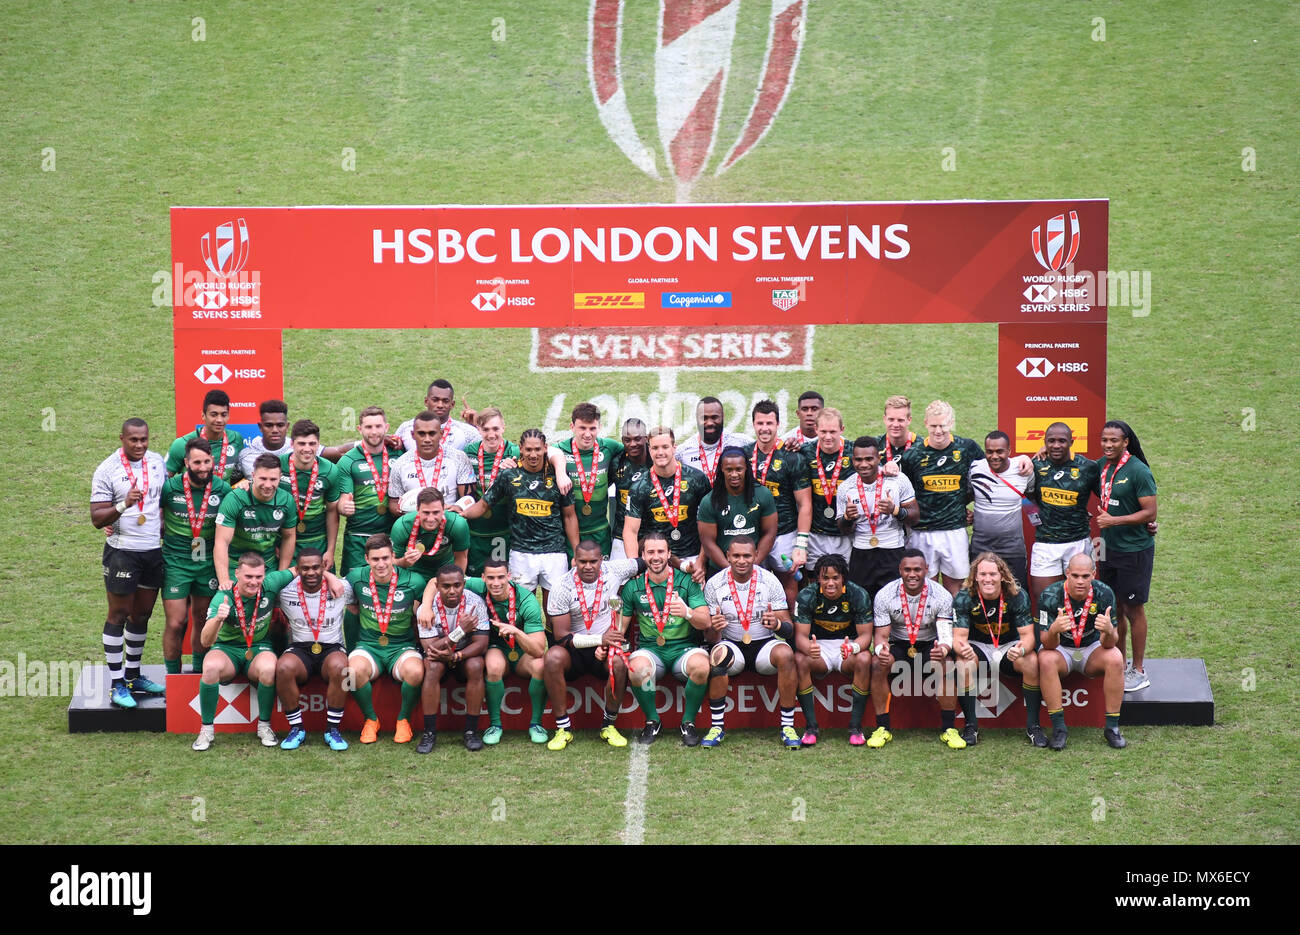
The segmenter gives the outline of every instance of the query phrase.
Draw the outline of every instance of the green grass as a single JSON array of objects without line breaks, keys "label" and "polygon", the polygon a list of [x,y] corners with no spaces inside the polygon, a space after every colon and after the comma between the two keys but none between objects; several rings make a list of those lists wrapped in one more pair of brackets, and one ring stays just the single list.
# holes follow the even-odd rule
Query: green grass
[{"label": "green grass", "polygon": [[[1111,310],[1108,409],[1137,427],[1160,481],[1161,534],[1150,613],[1152,655],[1204,657],[1218,704],[1215,728],[1129,728],[1130,748],[1117,756],[1091,731],[1076,731],[1065,754],[1051,758],[996,732],[966,755],[949,755],[925,733],[905,734],[874,758],[834,737],[815,752],[785,755],[767,733],[735,733],[712,755],[662,742],[652,749],[646,842],[747,840],[1293,842],[1300,840],[1292,767],[1300,745],[1293,729],[1296,492],[1294,354],[1297,335],[1297,43],[1300,9],[1287,3],[922,4],[813,4],[795,88],[765,141],[730,172],[697,185],[696,201],[1110,197],[1110,267],[1152,271],[1151,315]],[[164,447],[172,426],[170,310],[152,306],[153,273],[169,266],[168,206],[175,204],[360,204],[672,201],[671,186],[645,178],[618,153],[596,118],[585,75],[586,3],[473,3],[274,4],[6,4],[0,10],[0,319],[6,331],[0,446],[11,508],[0,511],[0,659],[95,659],[104,601],[96,562],[103,537],[87,523],[87,481],[127,414],[148,418]],[[418,815],[423,839],[482,841],[615,841],[621,828],[626,759],[585,734],[567,755],[550,755],[516,738],[471,760],[452,742],[420,762],[388,744],[334,758],[314,747],[289,757],[231,736],[200,759],[175,735],[68,736],[63,698],[0,698],[0,841],[409,841]],[[654,393],[656,375],[540,375],[527,372],[527,332],[287,332],[286,391],[292,410],[342,437],[343,409],[376,402],[409,416],[432,375],[447,376],[477,404],[499,403],[513,432],[541,422],[551,398]],[[996,418],[992,327],[819,327],[813,373],[681,374],[683,392],[826,390],[856,429],[875,428],[887,392],[953,401],[962,435],[984,432]],[[765,34],[765,4],[744,3],[719,148],[743,121]],[[625,57],[631,103],[643,135],[653,129],[647,14],[629,11]],[[206,16],[206,42],[191,42],[191,16]],[[145,660],[159,661],[160,608]],[[1092,42],[1093,16],[1106,17],[1106,42]],[[205,799],[206,822],[191,821],[192,795]],[[506,798],[506,821],[490,820],[494,796]],[[942,172],[943,147],[956,149],[957,171]],[[491,41],[495,16],[505,17],[507,41]],[[356,149],[356,171],[341,169],[344,147]],[[56,171],[40,171],[44,148],[54,148]],[[806,802],[806,821],[790,821],[795,797]],[[1091,820],[1096,795],[1106,799],[1105,821]],[[1243,148],[1256,151],[1256,170],[1242,171]]]}]

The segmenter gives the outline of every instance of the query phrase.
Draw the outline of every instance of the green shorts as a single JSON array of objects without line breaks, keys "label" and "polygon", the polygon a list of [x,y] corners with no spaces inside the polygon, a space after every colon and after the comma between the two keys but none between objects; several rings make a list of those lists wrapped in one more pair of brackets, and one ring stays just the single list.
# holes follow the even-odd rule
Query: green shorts
[{"label": "green shorts", "polygon": [[[518,667],[527,654],[520,646],[516,645],[515,649],[511,650],[507,644],[494,639],[489,642],[489,649],[495,648],[501,652],[506,659],[507,665],[507,674],[519,674]],[[511,658],[511,653],[515,654],[515,659]]]},{"label": "green shorts", "polygon": [[[610,526],[606,525],[596,530],[579,530],[579,541],[590,539],[595,541],[600,545],[603,557],[607,559],[611,556],[612,534]],[[566,552],[572,559],[572,552],[566,541]]]},{"label": "green shorts", "polygon": [[372,680],[382,674],[388,674],[396,679],[396,666],[400,659],[408,653],[414,653],[418,656],[419,652],[414,642],[394,642],[382,647],[375,641],[362,637],[349,654],[349,661],[354,654],[362,654],[370,660],[373,669]]},{"label": "green shorts", "polygon": [[641,646],[629,658],[629,664],[638,656],[646,656],[654,666],[655,681],[661,680],[668,672],[681,682],[687,681],[684,665],[686,657],[693,651],[707,652],[698,644],[688,640],[678,640],[668,641],[664,646],[660,646],[652,639],[646,640],[643,632]]},{"label": "green shorts", "polygon": [[327,559],[331,557],[327,551],[327,542],[326,538],[322,537],[318,539],[300,539],[296,540],[294,556],[295,562],[301,553],[302,549],[310,547],[318,549]]},{"label": "green shorts", "polygon": [[341,561],[338,573],[340,577],[347,575],[350,570],[366,566],[364,547],[368,536],[346,534],[339,537],[342,541],[342,552]]},{"label": "green shorts", "polygon": [[504,561],[509,558],[509,533],[481,534],[471,531],[467,558],[468,574],[472,576],[481,576],[486,560],[493,558]]},{"label": "green shorts", "polygon": [[[249,664],[252,660],[245,655],[249,647],[242,644],[217,642],[213,645],[210,651],[220,651],[226,655],[234,665],[236,676],[245,675]],[[265,651],[274,652],[272,645],[269,641],[263,640],[254,643],[251,648],[252,658],[256,658],[259,653]]]},{"label": "green shorts", "polygon": [[218,584],[213,563],[209,561],[201,563],[188,561],[171,561],[164,559],[163,600],[186,599],[190,597],[212,598],[218,589]]}]

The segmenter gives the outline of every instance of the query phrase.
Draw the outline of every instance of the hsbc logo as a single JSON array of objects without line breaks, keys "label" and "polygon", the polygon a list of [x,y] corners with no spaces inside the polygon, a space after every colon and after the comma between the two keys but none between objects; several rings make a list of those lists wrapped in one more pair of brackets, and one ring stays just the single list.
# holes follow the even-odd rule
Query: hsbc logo
[{"label": "hsbc logo", "polygon": [[1026,357],[1015,367],[1021,375],[1028,378],[1044,378],[1055,372],[1066,373],[1085,373],[1089,371],[1089,363],[1085,361],[1059,361],[1055,363],[1045,358],[1030,358]]},{"label": "hsbc logo", "polygon": [[233,374],[224,364],[203,364],[194,373],[195,378],[201,383],[207,385],[219,385],[230,379]]},{"label": "hsbc logo", "polygon": [[1031,284],[1022,293],[1028,302],[1039,304],[1050,304],[1053,299],[1059,294],[1055,288],[1049,284]]},{"label": "hsbc logo", "polygon": [[218,310],[224,308],[228,303],[228,298],[224,290],[216,289],[200,289],[195,292],[194,301],[199,308],[207,310]]},{"label": "hsbc logo", "polygon": [[249,251],[249,236],[246,219],[241,218],[220,224],[213,230],[202,235],[200,245],[202,258],[209,271],[216,276],[229,276],[240,272],[246,264]]},{"label": "hsbc logo", "polygon": [[499,310],[505,303],[505,299],[500,293],[494,292],[480,292],[473,297],[471,303],[476,310],[489,312]]},{"label": "hsbc logo", "polygon": [[1077,256],[1080,240],[1080,231],[1077,211],[1071,210],[1067,215],[1063,213],[1050,219],[1044,224],[1034,228],[1031,234],[1031,244],[1035,258],[1044,269],[1055,272],[1061,270],[1072,263]]}]

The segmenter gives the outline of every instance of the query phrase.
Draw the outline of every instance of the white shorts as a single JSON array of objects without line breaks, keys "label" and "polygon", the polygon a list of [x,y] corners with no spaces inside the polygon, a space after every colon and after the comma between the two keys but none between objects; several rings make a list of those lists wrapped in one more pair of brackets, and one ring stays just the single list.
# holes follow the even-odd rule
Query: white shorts
[{"label": "white shorts", "polygon": [[[653,667],[655,681],[657,682],[663,679],[665,675],[665,668],[663,662],[658,655],[645,649],[639,649],[628,656],[628,667],[630,672],[633,666],[633,661],[639,658],[647,659]],[[673,664],[672,675],[679,681],[685,683],[688,679],[686,672],[686,663],[696,653],[704,654],[707,662],[707,653],[704,649],[697,647],[689,650],[681,655]]]},{"label": "white shorts", "polygon": [[809,571],[814,567],[818,558],[825,554],[832,553],[840,554],[847,563],[851,555],[852,543],[852,536],[830,535],[811,533],[809,537],[809,545],[807,551],[807,560],[805,568]]},{"label": "white shorts", "polygon": [[[772,637],[762,641],[755,656],[754,668],[757,673],[763,675],[774,675],[778,670],[771,660],[771,654],[778,645],[789,645],[782,640]],[[741,645],[732,640],[720,640],[717,645],[728,645],[731,649],[733,656],[733,660],[726,674],[730,676],[738,675],[745,669],[746,661],[741,649]]]},{"label": "white shorts", "polygon": [[[1083,674],[1086,665],[1091,655],[1101,645],[1099,640],[1080,649],[1058,645],[1055,651],[1060,653],[1067,663],[1067,674],[1074,673]],[[1075,655],[1076,651],[1081,654],[1077,661]]]},{"label": "white shorts", "polygon": [[[842,657],[842,645],[847,641],[844,639],[819,639],[818,643],[821,655],[821,659],[828,669],[828,673],[841,671]],[[813,672],[814,676],[819,676],[819,673]]]},{"label": "white shorts", "polygon": [[971,641],[967,644],[987,663],[992,672],[1000,671],[1000,663],[1012,645],[1019,643],[1018,638],[1008,642],[1004,641],[995,649],[991,643],[984,643]]},{"label": "white shorts", "polygon": [[1033,542],[1029,574],[1036,577],[1065,577],[1067,564],[1073,556],[1080,554],[1091,554],[1091,539],[1085,538],[1074,542],[1062,543]]},{"label": "white shorts", "polygon": [[780,573],[786,571],[781,559],[782,555],[791,556],[795,547],[797,531],[791,531],[784,534],[779,534],[775,539],[770,552],[763,565],[775,573]]},{"label": "white shorts", "polygon": [[619,560],[629,558],[627,557],[623,541],[621,537],[612,539],[610,555],[610,560]]},{"label": "white shorts", "polygon": [[564,553],[534,553],[512,551],[509,556],[508,563],[510,578],[515,582],[530,591],[539,586],[549,591],[556,587],[569,572],[568,556]]},{"label": "white shorts", "polygon": [[941,574],[958,579],[964,579],[969,571],[969,540],[964,528],[954,530],[912,530],[907,546],[920,550],[924,554],[928,568],[928,572],[932,577]]},{"label": "white shorts", "polygon": [[[382,674],[381,668],[372,654],[362,647],[357,647],[352,650],[348,657],[348,666],[352,668],[352,660],[356,657],[362,657],[369,662],[372,674],[370,679],[371,683]],[[413,656],[418,659],[422,658],[416,649],[408,649],[397,658],[388,674],[396,681],[403,681],[399,675],[399,668],[406,658]]]}]

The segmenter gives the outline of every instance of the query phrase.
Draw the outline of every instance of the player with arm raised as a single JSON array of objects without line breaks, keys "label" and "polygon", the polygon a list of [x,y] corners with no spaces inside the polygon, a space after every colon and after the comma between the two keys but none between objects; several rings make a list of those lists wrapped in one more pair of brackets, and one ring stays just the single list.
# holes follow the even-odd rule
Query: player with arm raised
[{"label": "player with arm raised", "polygon": [[[367,567],[364,554],[366,541],[373,535],[390,533],[394,518],[387,506],[390,476],[395,458],[386,447],[387,420],[383,408],[371,405],[360,412],[358,426],[361,442],[347,451],[339,460],[339,513],[346,518],[340,567],[341,574],[347,576],[353,569]],[[346,633],[347,646],[352,646],[356,639],[355,631]]]},{"label": "player with arm raised", "polygon": [[164,579],[164,562],[160,539],[162,534],[161,493],[166,478],[164,458],[148,450],[149,430],[146,421],[133,417],[123,423],[120,435],[121,447],[97,466],[92,478],[90,510],[92,525],[109,530],[101,559],[109,609],[101,638],[110,680],[110,701],[119,707],[132,708],[138,706],[131,693],[162,694],[164,687],[141,675],[139,666],[147,633],[147,625]]},{"label": "player with arm raised", "polygon": [[848,563],[850,580],[871,595],[896,577],[905,544],[907,524],[916,522],[919,512],[911,483],[905,475],[886,476],[882,468],[877,440],[870,436],[862,436],[854,441],[852,451],[854,475],[841,483],[837,491],[837,526],[842,533],[851,538],[851,555]]},{"label": "player with arm raised", "polygon": [[290,434],[292,454],[280,457],[282,471],[280,483],[293,499],[295,504],[294,515],[297,521],[295,547],[295,557],[305,548],[314,548],[322,553],[327,571],[333,569],[339,522],[338,503],[340,496],[339,467],[333,463],[319,457],[320,429],[313,421],[305,419],[295,422]]},{"label": "player with arm raised", "polygon": [[629,418],[623,423],[621,441],[624,447],[623,452],[614,457],[609,470],[610,484],[616,488],[617,494],[611,531],[611,559],[624,559],[629,557],[623,541],[623,533],[627,505],[631,488],[649,471],[650,463],[646,424],[639,418]]},{"label": "player with arm raised", "polygon": [[230,408],[230,399],[227,393],[221,390],[210,390],[205,394],[202,407],[202,426],[195,430],[174,440],[169,448],[166,461],[166,471],[169,476],[180,473],[184,466],[186,443],[195,438],[203,437],[209,442],[216,466],[213,474],[232,484],[239,476],[239,456],[244,444],[241,433],[227,427]]},{"label": "player with arm raised", "polygon": [[726,566],[725,554],[727,543],[736,536],[745,535],[755,540],[757,547],[755,563],[763,567],[775,541],[778,522],[775,501],[767,487],[755,483],[748,459],[741,448],[726,448],[721,454],[711,493],[701,501],[697,514],[697,523],[703,552],[709,563],[709,573],[716,573]]},{"label": "player with arm raised", "polygon": [[652,467],[630,492],[623,532],[625,554],[639,554],[638,538],[644,531],[661,530],[668,537],[671,553],[684,563],[690,562],[690,570],[698,584],[705,579],[705,563],[698,532],[697,513],[699,504],[712,490],[703,472],[683,464],[676,459],[673,430],[666,426],[657,426],[650,430],[648,438]]},{"label": "player with arm raised", "polygon": [[277,564],[281,571],[292,566],[295,549],[297,516],[293,497],[279,483],[282,474],[280,460],[273,455],[265,454],[256,459],[249,489],[236,488],[223,499],[217,511],[213,551],[215,573],[222,591],[229,591],[238,557],[249,551],[261,555],[268,569]]},{"label": "player with arm raised", "polygon": [[[762,400],[755,404],[751,415],[756,441],[745,448],[754,478],[772,494],[777,512],[776,538],[767,556],[766,567],[774,572],[785,588],[788,604],[793,606],[796,596],[795,570],[804,568],[807,557],[807,546],[812,519],[810,486],[802,454],[783,445],[779,434],[780,418],[778,406],[770,400]],[[817,397],[819,413],[821,396]]]},{"label": "player with arm raised", "polygon": [[485,659],[485,687],[490,723],[482,738],[485,744],[496,745],[502,738],[501,709],[505,693],[503,678],[508,671],[529,679],[528,690],[531,707],[529,738],[534,743],[547,743],[548,735],[541,722],[545,704],[546,687],[543,677],[543,659],[547,646],[542,609],[533,593],[510,579],[507,561],[490,557],[485,563],[482,577],[466,579],[466,588],[482,597],[486,606],[491,627]]},{"label": "player with arm raised", "polygon": [[837,510],[836,499],[841,480],[849,476],[852,462],[851,449],[846,450],[842,416],[837,409],[826,407],[819,412],[817,424],[818,442],[804,444],[801,454],[806,464],[805,473],[811,488],[812,516],[805,574],[809,574],[820,556],[831,552],[842,555],[847,562],[851,553],[851,538],[840,531],[836,516]]},{"label": "player with arm raised", "polygon": [[[474,497],[481,499],[485,491],[490,489],[502,469],[517,466],[519,454],[518,445],[504,438],[504,422],[502,412],[497,407],[488,407],[478,412],[476,419],[483,440],[471,444],[465,451],[475,471]],[[469,522],[470,541],[467,559],[467,574],[478,577],[482,572],[484,562],[489,558],[508,559],[510,521],[506,512],[488,510],[484,515]]]},{"label": "player with arm raised", "polygon": [[292,444],[288,436],[289,425],[287,404],[283,400],[273,399],[263,401],[259,406],[259,435],[246,440],[238,455],[238,465],[240,477],[251,478],[253,471],[253,463],[260,454],[272,454],[279,458],[292,454]]},{"label": "player with arm raised", "polygon": [[1022,517],[1022,503],[1035,489],[1035,474],[1023,474],[1012,465],[1010,455],[1010,438],[1006,433],[995,430],[984,438],[984,457],[971,465],[968,490],[972,505],[969,516],[973,530],[968,550],[971,557],[986,552],[993,552],[1005,561],[1021,589],[1028,588],[1027,563]]},{"label": "player with arm raised", "polygon": [[478,731],[484,694],[484,656],[488,647],[490,632],[487,609],[482,598],[465,587],[466,580],[462,566],[448,563],[441,566],[427,586],[417,618],[419,640],[424,660],[424,676],[421,697],[424,729],[416,750],[416,754],[429,754],[436,744],[438,711],[441,703],[441,685],[447,675],[452,674],[466,686],[466,716],[463,739],[466,749],[472,752],[481,750],[484,745]]}]

